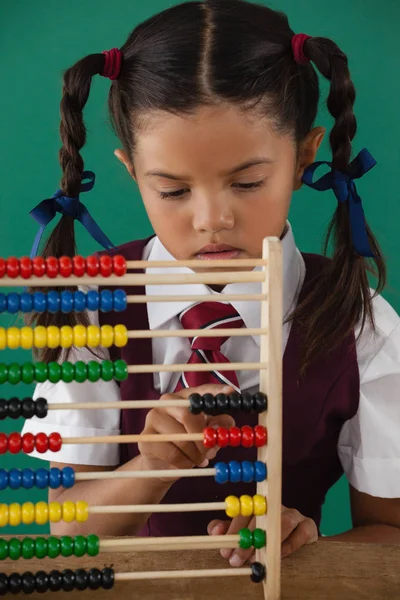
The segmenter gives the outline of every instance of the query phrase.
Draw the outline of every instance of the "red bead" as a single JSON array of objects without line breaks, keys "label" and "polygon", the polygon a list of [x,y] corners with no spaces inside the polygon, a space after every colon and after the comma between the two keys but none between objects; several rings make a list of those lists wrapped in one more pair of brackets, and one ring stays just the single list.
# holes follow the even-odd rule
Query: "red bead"
[{"label": "red bead", "polygon": [[37,277],[41,277],[45,275],[46,271],[46,264],[44,258],[40,256],[38,256],[33,258],[32,262],[33,270],[33,275]]},{"label": "red bead", "polygon": [[46,275],[51,278],[56,278],[59,272],[59,263],[56,257],[49,257],[45,259],[46,265]]},{"label": "red bead", "polygon": [[22,440],[22,450],[25,454],[29,454],[32,453],[35,447],[35,436],[31,433],[27,433],[23,435]]},{"label": "red bead", "polygon": [[62,446],[62,440],[61,436],[58,432],[54,432],[52,433],[51,433],[48,439],[48,443],[49,449],[52,452],[59,452]]},{"label": "red bead", "polygon": [[8,443],[8,448],[9,452],[13,454],[17,454],[21,451],[22,447],[22,442],[20,433],[16,432],[9,434]]},{"label": "red bead", "polygon": [[229,430],[226,428],[222,427],[218,427],[217,430],[217,442],[219,447],[221,448],[225,447],[229,445]]},{"label": "red bead", "polygon": [[102,255],[100,258],[100,272],[103,277],[109,277],[113,272],[113,261],[110,255]]},{"label": "red bead", "polygon": [[72,260],[69,256],[63,256],[59,258],[59,271],[61,276],[67,278],[71,276],[73,271],[73,267]]},{"label": "red bead", "polygon": [[19,260],[15,257],[9,257],[6,261],[6,266],[7,276],[10,278],[15,278],[19,276],[20,270]]},{"label": "red bead", "polygon": [[48,450],[49,446],[49,441],[47,435],[44,433],[40,433],[35,436],[35,447],[38,453],[44,453]]},{"label": "red bead", "polygon": [[6,434],[4,433],[0,433],[0,455],[6,453],[8,449],[8,438]]},{"label": "red bead", "polygon": [[241,445],[242,432],[241,432],[240,428],[236,427],[231,427],[229,430],[229,443],[231,447],[237,447]]},{"label": "red bead", "polygon": [[33,268],[31,259],[28,257],[22,257],[20,260],[20,271],[21,277],[25,279],[29,279],[32,276]]},{"label": "red bead", "polygon": [[242,436],[242,446],[248,448],[253,447],[254,445],[254,432],[253,428],[248,425],[246,425],[241,428]]},{"label": "red bead", "polygon": [[0,258],[0,278],[4,277],[4,276],[6,273],[6,260],[5,262],[4,258]]},{"label": "red bead", "polygon": [[260,447],[265,446],[267,443],[267,431],[265,427],[260,425],[256,425],[254,428],[255,441],[255,445],[257,448]]},{"label": "red bead", "polygon": [[206,448],[214,448],[217,443],[217,432],[214,428],[210,427],[208,427],[203,430],[204,438],[203,443]]},{"label": "red bead", "polygon": [[100,266],[99,262],[99,258],[96,255],[92,255],[87,257],[86,262],[86,274],[93,277],[98,275]]},{"label": "red bead", "polygon": [[121,255],[115,255],[113,258],[113,268],[114,274],[118,276],[122,276],[126,274],[127,268],[127,266],[125,258]]},{"label": "red bead", "polygon": [[73,264],[73,271],[74,275],[78,277],[82,277],[85,274],[86,270],[86,263],[85,258],[79,255],[75,255],[72,260]]}]

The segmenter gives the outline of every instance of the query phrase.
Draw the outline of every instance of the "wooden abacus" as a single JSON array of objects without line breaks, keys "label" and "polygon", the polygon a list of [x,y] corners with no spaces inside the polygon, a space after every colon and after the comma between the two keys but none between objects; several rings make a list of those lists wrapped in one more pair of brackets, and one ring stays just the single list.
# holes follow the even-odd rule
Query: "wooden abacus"
[{"label": "wooden abacus", "polygon": [[[110,568],[81,575],[84,587],[92,577],[92,586],[108,588],[121,581],[145,579],[203,578],[245,576],[262,581],[265,600],[280,599],[282,406],[282,262],[280,240],[269,238],[264,241],[262,259],[250,260],[208,261],[207,266],[223,271],[157,275],[129,273],[129,269],[145,269],[149,267],[204,267],[204,261],[175,261],[165,262],[125,261],[122,256],[82,257],[54,259],[0,259],[0,286],[50,287],[97,285],[123,288],[135,285],[203,283],[220,285],[237,282],[260,282],[261,294],[170,296],[127,296],[123,290],[106,294],[103,299],[109,310],[123,310],[127,303],[182,301],[233,301],[238,299],[261,303],[261,327],[257,329],[224,329],[157,331],[129,331],[122,325],[111,328],[64,328],[46,327],[0,329],[0,348],[35,347],[125,345],[130,337],[256,336],[260,336],[260,361],[256,363],[205,364],[197,365],[127,365],[120,361],[91,362],[90,371],[85,366],[85,374],[92,381],[99,380],[103,370],[116,379],[123,380],[131,373],[194,370],[260,370],[259,392],[254,410],[259,413],[257,430],[247,434],[250,440],[246,445],[257,445],[257,462],[253,466],[253,480],[257,481],[257,496],[228,497],[225,503],[200,503],[183,505],[89,506],[84,502],[46,505],[46,503],[0,506],[0,526],[56,520],[86,520],[90,514],[120,512],[158,512],[225,509],[230,517],[241,508],[247,515],[256,514],[256,533],[245,531],[239,535],[154,538],[124,538],[99,540],[95,535],[82,540],[79,551],[94,556],[100,552],[214,549],[237,547],[246,535],[256,547],[256,561],[251,567],[173,571],[120,572]],[[0,434],[0,453],[8,452],[56,451],[64,444],[121,443],[181,440],[202,441],[212,445],[221,441],[216,430],[202,434],[134,435],[60,439],[60,435]],[[0,418],[45,416],[48,410],[76,409],[80,410],[149,408],[161,405],[190,407],[190,400],[108,402],[77,404],[49,404],[44,400],[0,401]],[[143,478],[161,476],[159,471],[76,473],[70,467],[51,473],[13,470],[0,472],[0,487],[29,487],[41,478],[41,486],[48,484],[69,487],[76,481],[120,477]],[[2,363],[0,367],[0,383],[31,383],[49,378],[54,383],[63,377],[63,364],[26,363],[22,366]],[[24,293],[0,294],[0,311],[25,312],[60,308],[60,303],[76,309],[70,295],[56,295],[49,296]],[[75,573],[63,582],[62,575],[50,585],[47,576],[21,575],[0,573],[0,593],[47,589],[72,589],[78,581]],[[28,558],[60,553],[60,542],[54,541],[44,549],[45,542],[29,537],[23,543],[14,538],[11,542],[0,538],[0,558]],[[170,471],[170,475],[184,477],[222,476],[217,465],[211,468]],[[89,308],[82,292],[79,310]],[[260,270],[224,271],[228,268],[260,268]],[[79,375],[68,367],[69,380]]]}]

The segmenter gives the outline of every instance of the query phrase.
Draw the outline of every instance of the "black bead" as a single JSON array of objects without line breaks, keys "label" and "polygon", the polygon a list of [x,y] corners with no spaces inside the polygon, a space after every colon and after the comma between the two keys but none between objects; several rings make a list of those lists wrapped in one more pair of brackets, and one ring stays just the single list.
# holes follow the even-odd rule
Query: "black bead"
[{"label": "black bead", "polygon": [[37,592],[39,592],[43,593],[49,590],[49,577],[47,573],[43,571],[39,571],[36,573],[36,577],[35,588]]},{"label": "black bead", "polygon": [[48,408],[48,404],[46,399],[42,398],[38,398],[35,402],[35,415],[39,418],[44,418],[47,416]]},{"label": "black bead", "polygon": [[21,592],[22,588],[22,578],[20,574],[16,573],[12,573],[9,577],[8,582],[8,591],[13,594],[17,594]]},{"label": "black bead", "polygon": [[35,577],[33,573],[28,571],[29,572],[24,572],[22,575],[22,591],[26,594],[30,594],[34,592],[35,590]]},{"label": "black bead", "polygon": [[216,411],[218,415],[223,414],[228,414],[229,412],[229,398],[227,394],[222,393],[218,393],[215,398],[216,404]]},{"label": "black bead", "polygon": [[215,416],[216,414],[216,401],[214,395],[210,394],[211,393],[207,393],[203,395],[204,408],[204,412],[206,415]]},{"label": "black bead", "polygon": [[247,392],[243,392],[245,393],[242,393],[242,412],[245,414],[249,414],[254,411],[253,410],[253,398],[251,394]]},{"label": "black bead", "polygon": [[3,420],[7,418],[8,416],[8,402],[4,399],[0,399],[0,420]]},{"label": "black bead", "polygon": [[5,573],[0,573],[0,596],[2,596],[6,595],[9,589],[8,583],[8,578]]},{"label": "black bead", "polygon": [[93,568],[89,570],[88,577],[88,584],[90,589],[95,590],[99,589],[101,587],[102,583],[102,575],[100,570],[96,568]]},{"label": "black bead", "polygon": [[202,413],[204,405],[202,396],[198,393],[194,393],[189,396],[189,400],[190,404],[189,410],[192,414],[197,415]]},{"label": "black bead", "polygon": [[17,419],[20,418],[21,414],[21,403],[19,398],[13,397],[8,402],[8,416],[13,419]]},{"label": "black bead", "polygon": [[57,570],[54,570],[49,573],[49,590],[54,592],[59,591],[62,589],[62,576],[61,572]]},{"label": "black bead", "polygon": [[104,568],[101,573],[102,577],[102,588],[105,589],[111,589],[114,585],[114,569],[110,568]]},{"label": "black bead", "polygon": [[23,418],[27,419],[31,419],[35,414],[35,403],[33,399],[31,398],[24,398],[21,403],[21,410],[22,408],[21,414]]},{"label": "black bead", "polygon": [[264,565],[258,562],[252,562],[251,567],[252,573],[250,577],[251,581],[255,583],[259,583],[263,581],[265,578],[266,574],[266,570]]},{"label": "black bead", "polygon": [[265,394],[261,392],[257,392],[253,397],[253,408],[254,412],[259,413],[265,412],[267,409],[268,405],[267,398],[266,394]]},{"label": "black bead", "polygon": [[75,572],[69,569],[67,569],[62,572],[62,589],[65,591],[72,591],[75,587],[76,578],[75,576]]},{"label": "black bead", "polygon": [[229,409],[230,413],[236,413],[241,412],[242,408],[242,396],[238,392],[234,392],[229,395]]},{"label": "black bead", "polygon": [[88,574],[86,570],[82,569],[78,569],[75,574],[76,588],[76,589],[81,590],[85,590],[88,586]]}]

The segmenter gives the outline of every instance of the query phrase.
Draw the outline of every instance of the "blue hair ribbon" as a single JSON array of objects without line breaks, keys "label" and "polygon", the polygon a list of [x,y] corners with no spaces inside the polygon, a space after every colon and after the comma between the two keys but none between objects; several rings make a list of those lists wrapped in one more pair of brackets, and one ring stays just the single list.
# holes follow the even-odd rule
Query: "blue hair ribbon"
[{"label": "blue hair ribbon", "polygon": [[[65,196],[62,190],[58,190],[52,197],[41,202],[30,211],[30,215],[39,223],[40,227],[35,237],[30,256],[32,258],[36,256],[42,236],[46,227],[55,217],[57,213],[71,217],[81,223],[95,241],[107,250],[115,249],[115,247],[91,216],[85,205],[80,202],[79,196],[72,198]],[[80,192],[85,192],[89,191],[94,187],[95,179],[95,174],[90,171],[84,171],[82,177],[82,182],[80,188]]]},{"label": "blue hair ribbon", "polygon": [[[352,237],[354,248],[357,254],[364,257],[374,257],[373,253],[368,240],[365,218],[361,199],[356,190],[355,179],[359,179],[376,165],[376,161],[372,156],[367,149],[363,149],[350,164],[347,174],[333,168],[332,163],[322,161],[316,162],[306,168],[302,180],[304,184],[318,191],[324,191],[332,189],[339,203],[348,201],[349,205],[349,212]],[[316,181],[312,182],[315,171],[322,165],[327,165],[332,169]]]}]

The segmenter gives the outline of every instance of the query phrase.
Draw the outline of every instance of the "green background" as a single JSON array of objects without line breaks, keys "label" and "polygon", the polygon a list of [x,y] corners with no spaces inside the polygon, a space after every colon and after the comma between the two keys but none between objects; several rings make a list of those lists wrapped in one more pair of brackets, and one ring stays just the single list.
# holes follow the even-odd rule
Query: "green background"
[{"label": "green background", "polygon": [[[62,71],[84,55],[121,45],[137,23],[172,4],[166,0],[112,0],[69,0],[65,2],[50,0],[0,0],[0,132],[0,207],[1,211],[0,256],[28,255],[37,226],[28,214],[33,206],[56,191],[60,174],[57,157],[59,146],[59,106]],[[398,37],[400,6],[397,0],[304,0],[273,0],[268,6],[287,12],[294,31],[333,38],[349,56],[351,70],[357,91],[356,112],[359,128],[354,147],[357,152],[366,145],[379,164],[358,186],[369,222],[381,243],[389,265],[389,286],[384,296],[399,310],[400,267],[396,249],[398,242],[399,197],[396,175],[400,164],[399,144],[400,132],[398,113],[400,91]],[[151,229],[134,184],[112,153],[118,145],[107,121],[106,102],[109,82],[99,77],[94,81],[85,116],[89,134],[84,153],[86,167],[97,173],[96,189],[83,198],[89,209],[115,244],[148,235]],[[332,194],[318,194],[310,190],[302,190],[295,195],[290,216],[300,250],[320,252],[323,232],[336,203]],[[332,534],[345,530],[350,524],[347,482],[343,479],[330,492],[324,510],[323,533]],[[45,499],[45,492],[0,492],[0,502],[6,502]],[[34,468],[42,462],[21,456],[0,456],[0,463],[3,468],[30,466]],[[94,243],[78,224],[79,251],[85,255],[96,249]],[[1,397],[30,395],[31,390],[22,385],[17,389],[4,385]],[[3,351],[1,358],[5,361],[30,359],[23,351]],[[327,109],[322,104],[318,123],[330,128],[331,122]],[[22,427],[22,423],[1,422],[1,430],[8,432]],[[320,159],[331,159],[326,143],[320,154]],[[18,527],[18,533],[40,529]],[[10,318],[2,317],[1,325],[10,325]],[[323,83],[323,99],[328,87]]]}]

